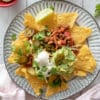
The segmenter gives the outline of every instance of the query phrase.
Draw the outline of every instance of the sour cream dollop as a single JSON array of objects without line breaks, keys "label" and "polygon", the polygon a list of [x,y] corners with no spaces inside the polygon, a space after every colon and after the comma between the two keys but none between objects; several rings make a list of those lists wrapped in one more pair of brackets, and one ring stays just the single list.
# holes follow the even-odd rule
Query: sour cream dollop
[{"label": "sour cream dollop", "polygon": [[45,77],[47,77],[51,75],[49,73],[53,66],[53,63],[49,61],[49,53],[46,51],[42,51],[42,53],[41,51],[35,59],[35,61],[37,61],[39,65],[40,68],[45,67],[43,66],[47,67],[47,70],[44,72],[43,73]]},{"label": "sour cream dollop", "polygon": [[41,51],[43,52],[40,52],[35,60],[39,63],[40,66],[47,66],[49,63],[49,53],[45,51]]}]

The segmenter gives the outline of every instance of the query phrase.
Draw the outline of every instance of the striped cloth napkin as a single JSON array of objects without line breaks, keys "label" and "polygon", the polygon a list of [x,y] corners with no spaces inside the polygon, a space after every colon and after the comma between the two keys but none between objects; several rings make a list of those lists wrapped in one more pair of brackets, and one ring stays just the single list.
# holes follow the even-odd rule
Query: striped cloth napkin
[{"label": "striped cloth napkin", "polygon": [[25,94],[24,90],[23,90],[15,85],[10,78],[6,70],[4,65],[0,66],[0,96],[2,100],[25,100]]}]

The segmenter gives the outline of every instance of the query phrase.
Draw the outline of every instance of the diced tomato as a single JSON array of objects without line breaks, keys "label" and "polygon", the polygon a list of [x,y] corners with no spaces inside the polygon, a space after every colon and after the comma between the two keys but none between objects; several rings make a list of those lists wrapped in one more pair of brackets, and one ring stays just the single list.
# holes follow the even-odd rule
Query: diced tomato
[{"label": "diced tomato", "polygon": [[62,40],[59,40],[58,43],[58,45],[66,45],[66,41]]},{"label": "diced tomato", "polygon": [[60,32],[62,32],[66,31],[65,30],[64,26],[63,28],[62,26],[60,30],[62,31]]},{"label": "diced tomato", "polygon": [[61,39],[61,44],[64,45],[66,45],[66,41],[62,40]]},{"label": "diced tomato", "polygon": [[58,45],[62,45],[61,40],[59,40],[58,43]]},{"label": "diced tomato", "polygon": [[64,33],[66,37],[70,37],[71,36],[70,32],[66,32],[68,31],[64,32]]}]

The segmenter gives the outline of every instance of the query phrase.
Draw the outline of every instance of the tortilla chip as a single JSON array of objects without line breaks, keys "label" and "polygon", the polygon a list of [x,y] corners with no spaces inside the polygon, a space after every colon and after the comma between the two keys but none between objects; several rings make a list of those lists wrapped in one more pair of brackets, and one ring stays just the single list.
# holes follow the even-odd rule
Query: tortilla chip
[{"label": "tortilla chip", "polygon": [[33,29],[37,31],[40,31],[45,27],[38,24],[35,22],[35,18],[29,13],[25,13],[24,18],[24,24],[25,26]]},{"label": "tortilla chip", "polygon": [[25,13],[24,18],[24,25],[27,27],[33,28],[34,29],[35,28],[35,24],[34,24],[35,22],[35,18],[29,13]]},{"label": "tortilla chip", "polygon": [[42,80],[37,77],[38,76],[30,75],[28,72],[27,74],[26,72],[25,77],[28,81],[33,89],[36,95],[40,95],[41,91],[40,93],[40,89],[41,89],[45,88],[43,87],[46,86],[45,80]]},{"label": "tortilla chip", "polygon": [[40,95],[41,94],[40,90],[44,88],[44,86],[46,86],[45,80],[41,80],[36,76],[31,75],[27,72],[27,68],[22,66],[21,66],[16,70],[16,74],[20,76],[22,76],[26,78],[33,89],[36,95]]},{"label": "tortilla chip", "polygon": [[41,94],[40,90],[44,88],[44,86],[46,86],[45,80],[42,80],[40,79],[36,76],[30,75],[28,72],[27,75],[25,77],[28,81],[33,89],[36,95],[40,95]]},{"label": "tortilla chip", "polygon": [[25,77],[25,75],[27,72],[27,68],[22,65],[20,66],[16,69],[15,73],[19,76]]},{"label": "tortilla chip", "polygon": [[22,32],[19,33],[21,34],[19,34],[17,39],[24,41],[27,41],[28,39],[25,34],[23,30]]},{"label": "tortilla chip", "polygon": [[[67,83],[66,83],[62,81],[62,82],[61,86],[55,87],[53,87],[49,85],[47,86],[46,95],[45,93],[46,97],[48,97],[56,93],[66,90],[68,87]],[[52,82],[56,77],[57,76],[52,76],[49,78],[49,82]]]},{"label": "tortilla chip", "polygon": [[75,70],[74,72],[74,76],[76,76],[85,77],[87,74],[87,72],[80,70]]},{"label": "tortilla chip", "polygon": [[71,34],[74,41],[76,45],[81,44],[83,44],[90,35],[91,35],[92,31],[90,28],[82,27],[76,25],[75,24],[71,30]]},{"label": "tortilla chip", "polygon": [[74,12],[70,13],[66,13],[58,14],[57,17],[57,25],[59,26],[63,25],[64,26],[70,26],[68,27],[72,28],[78,16],[78,14]]},{"label": "tortilla chip", "polygon": [[21,70],[20,66],[19,68],[17,68],[15,72],[17,74],[15,75],[22,76],[24,77],[25,75]]},{"label": "tortilla chip", "polygon": [[8,57],[8,62],[13,64],[16,63],[16,59],[18,59],[18,54],[14,53],[10,53],[12,54]]},{"label": "tortilla chip", "polygon": [[63,78],[67,81],[71,80],[74,76],[73,72],[72,74],[67,75],[63,75]]},{"label": "tortilla chip", "polygon": [[81,70],[88,72],[93,72],[95,70],[96,66],[96,62],[93,56],[92,55],[92,54],[90,50],[87,45],[84,45],[80,48],[79,53],[77,56],[77,59],[75,63],[74,62],[74,67]]}]

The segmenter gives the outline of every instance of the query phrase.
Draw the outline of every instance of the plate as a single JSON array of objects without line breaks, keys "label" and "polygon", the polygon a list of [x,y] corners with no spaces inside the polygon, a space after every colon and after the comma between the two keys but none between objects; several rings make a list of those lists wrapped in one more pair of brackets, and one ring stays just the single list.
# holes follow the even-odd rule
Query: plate
[{"label": "plate", "polygon": [[14,0],[10,2],[4,2],[0,1],[0,7],[6,7],[11,6],[15,4],[16,4],[17,0]]},{"label": "plate", "polygon": [[[14,33],[18,35],[20,31],[22,31],[24,28],[23,23],[24,15],[26,12],[30,12],[31,14],[35,16],[38,12],[45,8],[52,6],[54,7],[55,11],[59,13],[66,12],[76,12],[80,15],[79,16],[76,23],[79,25],[88,27],[92,28],[93,31],[91,36],[89,37],[87,41],[88,45],[92,52],[96,60],[97,64],[97,66],[95,72],[92,74],[88,74],[87,77],[81,78],[78,77],[73,79],[68,82],[69,84],[70,85],[68,90],[61,92],[58,93],[54,95],[49,97],[48,99],[51,100],[59,100],[67,98],[79,92],[92,83],[93,81],[96,77],[99,72],[100,60],[100,30],[96,22],[92,16],[87,11],[80,7],[72,3],[66,1],[60,0],[42,0],[33,4],[18,14],[11,23],[8,28],[4,39],[4,59],[7,70],[10,76],[15,83],[22,88],[27,92],[32,95],[35,96],[34,92],[29,84],[26,79],[23,78],[16,75],[15,72],[15,71],[18,66],[17,64],[9,64],[7,61],[8,56],[11,54],[11,35]],[[40,97],[44,100],[45,97]]]}]

